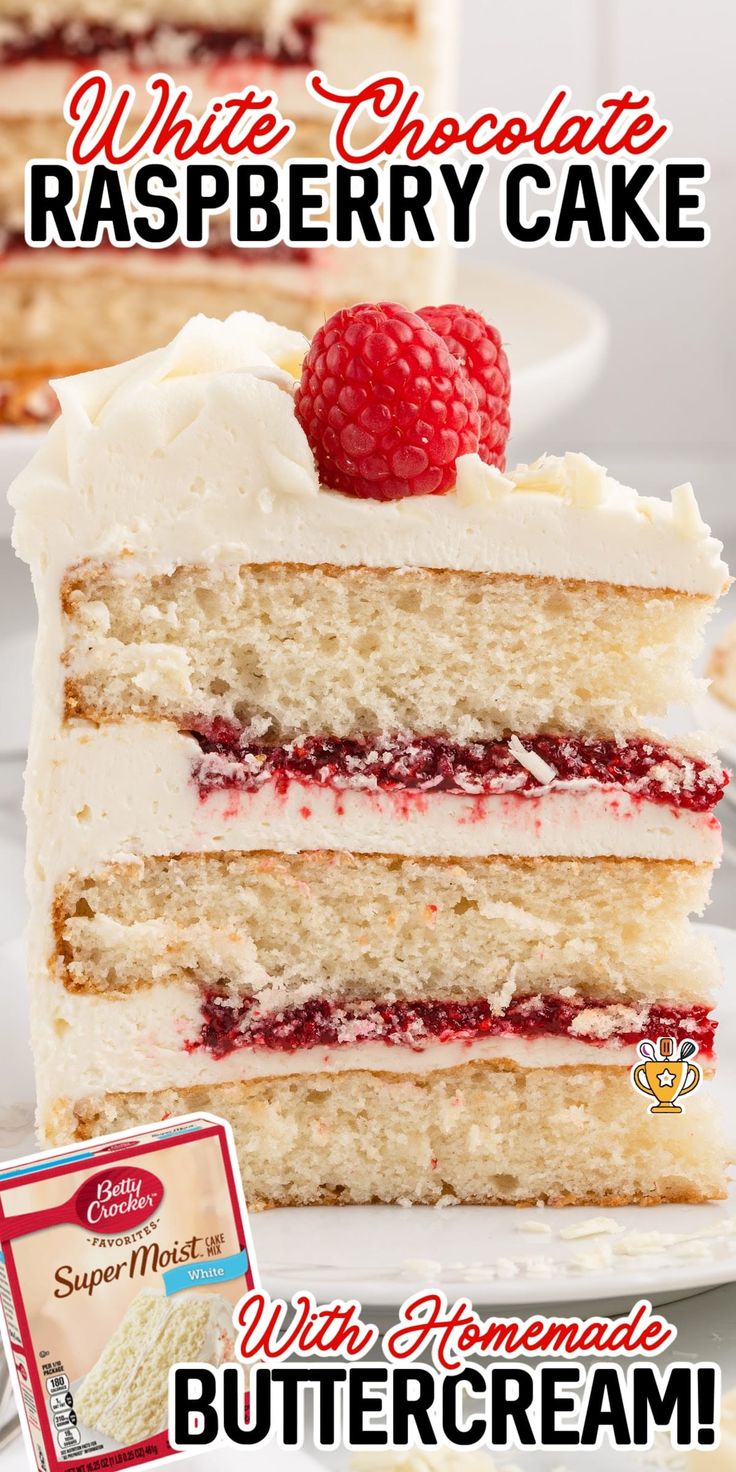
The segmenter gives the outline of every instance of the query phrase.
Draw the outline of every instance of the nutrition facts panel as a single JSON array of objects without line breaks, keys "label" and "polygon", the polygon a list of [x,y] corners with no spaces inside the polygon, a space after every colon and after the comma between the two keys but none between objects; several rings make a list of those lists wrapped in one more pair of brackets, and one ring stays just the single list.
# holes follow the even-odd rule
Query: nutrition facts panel
[{"label": "nutrition facts panel", "polygon": [[68,1377],[61,1371],[46,1376],[45,1383],[49,1416],[57,1444],[62,1453],[75,1449],[81,1444],[81,1434],[77,1425],[77,1416],[74,1410],[73,1398]]}]

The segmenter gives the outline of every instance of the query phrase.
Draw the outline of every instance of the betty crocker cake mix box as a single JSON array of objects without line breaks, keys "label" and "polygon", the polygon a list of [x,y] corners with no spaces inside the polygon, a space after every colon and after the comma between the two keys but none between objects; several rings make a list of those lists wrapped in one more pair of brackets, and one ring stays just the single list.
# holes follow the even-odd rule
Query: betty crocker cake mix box
[{"label": "betty crocker cake mix box", "polygon": [[169,1367],[179,1362],[217,1363],[232,1356],[234,1305],[254,1282],[246,1214],[229,1125],[213,1117],[191,1115],[148,1129],[93,1141],[73,1153],[57,1151],[14,1163],[0,1174],[0,1297],[4,1314],[4,1341],[26,1422],[26,1441],[41,1472],[74,1466],[92,1471],[154,1461],[173,1453],[166,1432]]}]

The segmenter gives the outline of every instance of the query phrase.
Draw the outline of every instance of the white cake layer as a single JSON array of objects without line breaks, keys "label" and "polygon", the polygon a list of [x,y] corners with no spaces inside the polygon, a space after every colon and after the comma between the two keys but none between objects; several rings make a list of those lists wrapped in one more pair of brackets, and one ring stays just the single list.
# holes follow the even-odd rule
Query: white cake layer
[{"label": "white cake layer", "polygon": [[238,1048],[221,1059],[202,1048],[187,1050],[185,1044],[196,1039],[202,1026],[197,990],[177,985],[148,988],[120,997],[72,995],[58,984],[39,978],[34,1006],[36,1071],[42,1096],[49,1100],[72,1093],[78,1098],[113,1091],[137,1092],[296,1074],[334,1072],[358,1069],[417,1074],[473,1062],[506,1060],[521,1067],[629,1066],[637,1060],[636,1046],[599,1045],[569,1037],[527,1040],[515,1036],[483,1038],[473,1042],[434,1043],[420,1049],[376,1043],[279,1051],[262,1048]]},{"label": "white cake layer", "polygon": [[608,856],[717,862],[720,852],[720,828],[713,814],[679,810],[586,781],[556,786],[532,797],[514,794],[482,797],[441,792],[419,793],[338,789],[293,781],[283,793],[270,781],[254,793],[229,789],[201,796],[193,775],[201,753],[195,740],[163,722],[130,721],[95,729],[82,725],[57,732],[43,750],[41,766],[30,764],[27,807],[34,834],[39,875],[47,883],[58,882],[73,869],[83,874],[120,855],[262,849],[284,851],[327,849],[426,856],[545,855],[580,857]]},{"label": "white cake layer", "polygon": [[312,451],[294,412],[293,379],[279,364],[297,368],[307,343],[298,335],[248,313],[235,313],[224,322],[194,317],[167,347],[128,363],[63,380],[58,386],[62,416],[12,488],[15,548],[45,580],[51,601],[42,616],[50,630],[61,580],[68,568],[85,558],[108,560],[120,557],[165,571],[183,563],[286,562],[313,565],[434,568],[597,581],[715,597],[728,583],[728,574],[717,543],[701,520],[690,486],[676,487],[670,502],[642,496],[615,481],[583,455],[551,456],[502,476],[473,454],[458,461],[458,489],[446,495],[385,502],[358,499],[320,488]]},{"label": "white cake layer", "polygon": [[129,56],[113,52],[71,60],[20,60],[3,69],[0,90],[0,117],[57,116],[62,113],[66,94],[84,72],[103,68],[116,87],[125,82],[137,86],[136,113],[142,115],[152,102],[144,86],[150,73],[165,71],[192,90],[191,111],[196,114],[206,108],[210,98],[242,92],[247,86],[274,93],[283,118],[331,123],[332,111],[313,97],[306,87],[307,76],[315,68],[325,73],[331,86],[341,90],[357,87],[375,73],[399,70],[426,88],[435,109],[445,100],[442,77],[451,74],[451,66],[442,50],[448,43],[450,6],[445,15],[429,16],[416,28],[366,19],[328,20],[316,26],[312,64],[281,65],[265,57],[191,62],[175,40],[167,50],[151,48],[151,62],[144,68],[135,66]]}]

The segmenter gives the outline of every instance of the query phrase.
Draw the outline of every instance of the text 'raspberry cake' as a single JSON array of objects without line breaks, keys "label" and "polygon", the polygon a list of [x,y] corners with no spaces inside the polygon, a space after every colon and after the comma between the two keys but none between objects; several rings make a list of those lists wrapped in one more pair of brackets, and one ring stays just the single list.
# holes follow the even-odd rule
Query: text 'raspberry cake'
[{"label": "text 'raspberry cake'", "polygon": [[203,1107],[232,1121],[250,1205],[346,1202],[610,1203],[699,1200],[724,1194],[723,1154],[707,1081],[680,1115],[653,1118],[628,1077],[642,1038],[694,1040],[706,1072],[713,1068],[715,953],[688,917],[703,910],[721,843],[714,811],[726,778],[697,744],[654,735],[649,723],[694,692],[690,665],[728,572],[686,486],[666,502],[637,495],[579,453],[502,470],[508,422],[508,369],[495,333],[470,312],[432,309],[422,318],[395,307],[350,308],[318,332],[296,385],[304,339],[254,315],[192,320],[169,346],[134,362],[60,382],[61,418],[14,488],[16,549],[32,564],[40,618],[27,796],[34,1045],[42,1139],[60,1143]]}]

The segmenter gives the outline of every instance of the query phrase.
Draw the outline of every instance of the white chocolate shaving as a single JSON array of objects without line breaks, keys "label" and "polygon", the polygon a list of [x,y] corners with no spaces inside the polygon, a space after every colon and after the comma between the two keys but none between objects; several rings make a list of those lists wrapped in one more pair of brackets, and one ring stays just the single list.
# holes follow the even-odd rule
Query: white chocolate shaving
[{"label": "white chocolate shaving", "polygon": [[527,751],[522,744],[517,736],[513,735],[508,744],[509,751],[523,767],[543,785],[551,783],[557,775],[555,769],[536,753]]},{"label": "white chocolate shaving", "polygon": [[494,467],[484,463],[474,453],[459,457],[456,468],[456,494],[458,502],[461,506],[469,506],[499,501],[515,490],[515,483]]},{"label": "white chocolate shaving", "polygon": [[442,1272],[442,1263],[436,1260],[426,1259],[405,1259],[401,1265],[402,1275],[414,1279],[425,1282],[431,1282],[440,1279]]},{"label": "white chocolate shaving", "polygon": [[671,494],[673,513],[673,524],[683,537],[696,542],[708,533],[708,529],[702,519],[691,483],[687,482],[674,488]]},{"label": "white chocolate shaving", "polygon": [[569,452],[564,456],[564,464],[567,475],[568,498],[574,505],[591,508],[600,505],[604,498],[606,477],[606,470],[583,453]]},{"label": "white chocolate shaving", "polygon": [[574,1226],[562,1229],[559,1236],[563,1240],[576,1240],[607,1235],[614,1235],[622,1232],[622,1228],[613,1218],[595,1217],[586,1220]]}]

